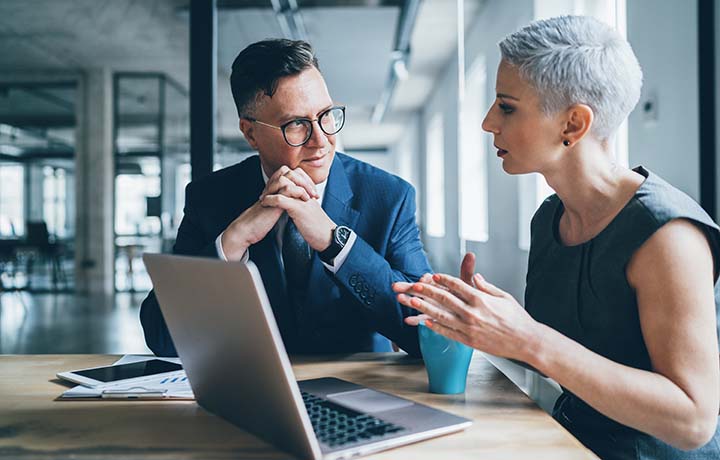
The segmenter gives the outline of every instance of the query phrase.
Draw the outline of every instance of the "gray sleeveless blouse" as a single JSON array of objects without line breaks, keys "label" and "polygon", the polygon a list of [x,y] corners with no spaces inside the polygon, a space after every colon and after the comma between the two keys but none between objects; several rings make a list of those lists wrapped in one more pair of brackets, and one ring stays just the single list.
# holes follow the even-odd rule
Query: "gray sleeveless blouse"
[{"label": "gray sleeveless blouse", "polygon": [[[559,238],[558,224],[564,208],[557,195],[550,196],[535,213],[531,226],[531,240],[525,297],[526,309],[534,319],[553,328],[598,354],[619,363],[645,370],[652,370],[649,355],[642,336],[635,294],[626,277],[626,267],[634,253],[662,226],[673,219],[688,219],[704,231],[712,248],[716,277],[720,269],[720,229],[693,199],[642,167],[633,169],[646,178],[635,195],[603,231],[590,241],[576,246],[564,246]],[[715,437],[702,448],[689,452],[676,449],[657,439],[611,420],[593,409],[566,389],[556,403],[553,416],[591,450],[605,459],[720,459],[720,429],[716,430]],[[720,315],[720,290],[716,281],[715,289],[716,311]]]}]

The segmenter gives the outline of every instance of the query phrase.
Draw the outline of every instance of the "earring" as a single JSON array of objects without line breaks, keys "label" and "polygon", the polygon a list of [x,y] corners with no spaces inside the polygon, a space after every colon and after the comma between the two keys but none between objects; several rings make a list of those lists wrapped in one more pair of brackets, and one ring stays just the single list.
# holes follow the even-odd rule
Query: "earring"
[{"label": "earring", "polygon": [[566,139],[564,140],[563,141],[563,145],[567,147],[570,146],[570,141]]}]

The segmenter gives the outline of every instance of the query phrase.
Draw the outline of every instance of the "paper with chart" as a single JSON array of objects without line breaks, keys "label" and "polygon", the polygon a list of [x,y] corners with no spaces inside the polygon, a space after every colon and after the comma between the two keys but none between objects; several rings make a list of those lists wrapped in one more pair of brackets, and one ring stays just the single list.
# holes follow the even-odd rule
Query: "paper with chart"
[{"label": "paper with chart", "polygon": [[[193,400],[194,396],[184,371],[175,374],[170,378],[162,375],[143,381],[141,385],[134,385],[130,387],[125,383],[103,386],[99,388],[91,388],[79,385],[64,392],[61,397],[62,399],[83,398],[103,398],[103,391],[107,394],[127,395],[126,399],[130,399],[134,396],[140,399],[149,396],[159,399],[182,399]],[[116,365],[158,359],[154,356],[140,355],[125,355],[113,364]],[[181,364],[179,358],[160,358],[170,362]],[[158,394],[159,390],[163,395]]]}]

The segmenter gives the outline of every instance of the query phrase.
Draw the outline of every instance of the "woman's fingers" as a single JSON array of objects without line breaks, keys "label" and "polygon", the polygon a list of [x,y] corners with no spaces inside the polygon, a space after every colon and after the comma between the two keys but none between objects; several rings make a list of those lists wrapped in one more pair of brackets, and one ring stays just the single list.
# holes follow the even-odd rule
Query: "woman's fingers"
[{"label": "woman's fingers", "polygon": [[[407,292],[416,283],[399,281],[392,284],[392,289],[396,292]],[[432,280],[432,273],[427,273],[422,275],[418,281],[422,283],[435,284]]]},{"label": "woman's fingers", "polygon": [[457,316],[440,305],[436,305],[424,299],[418,297],[414,297],[404,294],[398,294],[397,298],[400,303],[404,305],[419,311],[446,324],[453,325],[457,327],[461,325],[462,321]]},{"label": "woman's fingers", "polygon": [[443,287],[467,304],[474,305],[477,292],[472,286],[457,278],[446,274],[433,274],[433,280],[439,285]]},{"label": "woman's fingers", "polygon": [[410,316],[405,318],[404,322],[409,325],[412,326],[416,326],[421,323],[423,323],[431,318],[427,315],[425,314],[419,314],[421,315]]},{"label": "woman's fingers", "polygon": [[473,274],[475,270],[475,255],[469,252],[465,254],[462,262],[460,271],[462,280],[469,285],[472,286],[472,280]]},{"label": "woman's fingers", "polygon": [[477,289],[494,296],[502,297],[506,295],[506,292],[500,289],[486,280],[479,274],[475,274],[473,277],[473,281]]},{"label": "woman's fingers", "polygon": [[472,347],[470,339],[468,335],[460,331],[444,325],[431,319],[424,323],[427,327],[440,334],[454,340],[465,344]]},{"label": "woman's fingers", "polygon": [[464,301],[442,286],[436,286],[431,284],[421,283],[415,283],[409,292],[411,295],[422,298],[431,302],[438,304],[462,317],[466,317],[469,312],[469,308]]},{"label": "woman's fingers", "polygon": [[394,292],[398,293],[402,293],[407,292],[411,289],[414,283],[406,282],[396,282],[392,284],[392,288]]}]

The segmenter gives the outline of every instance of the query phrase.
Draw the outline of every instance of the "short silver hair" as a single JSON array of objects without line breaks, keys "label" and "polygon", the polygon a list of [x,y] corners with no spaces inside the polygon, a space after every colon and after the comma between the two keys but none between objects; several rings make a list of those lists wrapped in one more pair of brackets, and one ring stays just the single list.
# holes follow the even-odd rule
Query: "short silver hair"
[{"label": "short silver hair", "polygon": [[547,114],[554,114],[578,103],[587,104],[594,112],[592,132],[598,139],[605,140],[611,137],[638,102],[642,85],[642,71],[629,43],[616,31],[607,25],[591,17],[581,16],[564,16],[533,22],[502,40],[499,44],[503,60],[518,69],[521,77],[534,87],[540,98],[542,110]]}]

